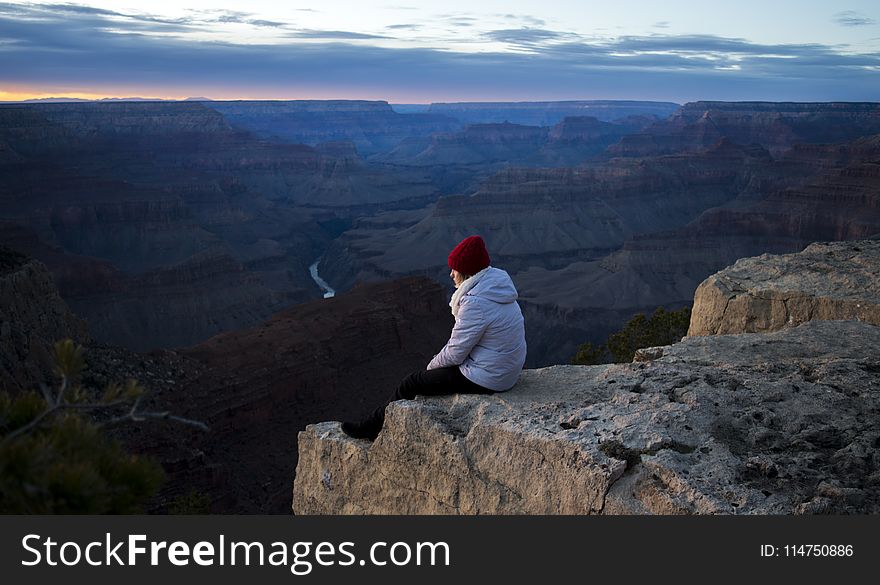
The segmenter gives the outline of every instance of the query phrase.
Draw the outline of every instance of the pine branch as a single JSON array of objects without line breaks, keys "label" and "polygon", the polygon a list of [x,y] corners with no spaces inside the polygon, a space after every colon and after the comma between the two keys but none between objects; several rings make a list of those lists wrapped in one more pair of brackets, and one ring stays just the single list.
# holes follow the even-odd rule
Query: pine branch
[{"label": "pine branch", "polygon": [[127,401],[122,399],[104,403],[61,403],[53,401],[52,405],[37,416],[27,424],[14,430],[5,436],[0,442],[0,446],[4,445],[18,437],[28,433],[37,428],[48,418],[57,413],[67,410],[97,410],[105,408],[109,408],[127,403]]},{"label": "pine branch", "polygon": [[126,414],[114,417],[96,425],[102,427],[125,422],[141,422],[149,418],[168,420],[196,427],[208,432],[209,427],[203,422],[174,415],[167,412],[139,411],[144,391],[135,380],[129,380],[124,390],[117,384],[112,384],[107,387],[102,402],[87,402],[77,401],[81,396],[79,387],[74,387],[73,402],[69,402],[65,396],[70,386],[71,378],[76,376],[84,366],[82,359],[82,346],[74,345],[72,340],[66,339],[55,343],[55,354],[56,370],[61,379],[57,392],[40,383],[40,389],[47,407],[26,424],[12,431],[0,440],[0,446],[4,446],[12,441],[33,431],[43,425],[51,417],[65,411],[98,411],[131,403],[131,407]]},{"label": "pine branch", "polygon": [[[63,402],[52,406],[41,413],[27,424],[13,431],[0,440],[0,446],[6,445],[13,440],[36,429],[51,416],[63,411],[74,410],[93,411],[116,407],[129,402],[125,399],[118,399],[104,403],[69,403]],[[169,412],[138,411],[142,397],[138,396],[134,401],[130,410],[124,415],[112,418],[97,425],[99,427],[106,427],[125,422],[142,422],[148,418],[168,420],[196,427],[206,432],[210,430],[209,426],[200,421],[170,414]]]},{"label": "pine branch", "polygon": [[131,411],[124,415],[102,422],[98,426],[102,428],[125,422],[142,422],[144,419],[149,418],[168,420],[196,427],[206,432],[210,430],[209,426],[200,421],[173,415],[166,411],[162,412],[155,412],[147,411],[137,412]]}]

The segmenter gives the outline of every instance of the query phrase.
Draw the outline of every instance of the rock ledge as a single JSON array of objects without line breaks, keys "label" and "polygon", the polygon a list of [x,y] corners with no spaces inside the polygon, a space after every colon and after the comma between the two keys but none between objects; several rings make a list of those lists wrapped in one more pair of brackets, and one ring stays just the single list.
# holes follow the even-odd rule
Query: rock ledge
[{"label": "rock ledge", "polygon": [[374,443],[349,439],[333,421],[309,426],[299,435],[299,461],[293,495],[293,510],[300,514],[745,514],[880,513],[880,430],[875,423],[880,412],[880,357],[866,349],[880,345],[880,327],[857,321],[814,321],[772,333],[692,337],[665,348],[661,358],[631,364],[596,366],[560,366],[524,371],[515,389],[495,396],[457,396],[396,402],[388,408],[385,429]]},{"label": "rock ledge", "polygon": [[688,335],[706,335],[770,331],[812,320],[852,319],[880,325],[880,239],[842,242],[814,243],[799,253],[783,255],[764,255],[742,259],[709,277],[697,288]]}]

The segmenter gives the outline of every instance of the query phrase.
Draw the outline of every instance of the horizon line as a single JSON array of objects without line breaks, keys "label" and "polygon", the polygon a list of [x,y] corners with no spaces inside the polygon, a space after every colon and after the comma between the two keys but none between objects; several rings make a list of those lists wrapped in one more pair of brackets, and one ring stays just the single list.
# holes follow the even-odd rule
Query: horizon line
[{"label": "horizon line", "polygon": [[[424,101],[393,101],[389,99],[379,99],[338,97],[304,98],[290,97],[286,98],[246,97],[224,98],[194,97],[156,97],[124,96],[80,97],[76,94],[68,95],[59,95],[22,98],[18,99],[0,99],[0,103],[41,103],[64,102],[220,102],[253,101],[277,102],[300,101],[324,102],[331,101],[386,103],[390,105],[413,105],[454,104],[495,103],[568,103],[591,102],[633,102],[670,104],[681,105],[690,101],[719,101],[717,100],[696,100],[678,101],[654,99],[622,98],[552,98],[530,99],[490,99],[476,100],[472,99],[452,100],[447,99]],[[747,100],[751,101],[769,101],[767,100]]]},{"label": "horizon line", "polygon": [[0,104],[5,105],[11,104],[32,105],[58,103],[155,103],[258,102],[353,102],[384,103],[390,106],[426,106],[445,104],[490,104],[494,103],[515,104],[554,103],[571,103],[632,102],[672,104],[680,106],[690,103],[710,102],[721,103],[764,103],[783,104],[787,103],[820,104],[838,103],[843,104],[876,104],[880,101],[856,100],[802,100],[736,99],[732,100],[702,99],[689,100],[681,102],[666,100],[623,98],[583,99],[559,99],[503,100],[494,99],[478,100],[417,102],[413,101],[390,101],[386,99],[338,98],[236,98],[215,99],[204,97],[169,98],[128,96],[122,97],[111,96],[96,98],[81,98],[80,97],[60,96],[7,100],[0,99]]}]

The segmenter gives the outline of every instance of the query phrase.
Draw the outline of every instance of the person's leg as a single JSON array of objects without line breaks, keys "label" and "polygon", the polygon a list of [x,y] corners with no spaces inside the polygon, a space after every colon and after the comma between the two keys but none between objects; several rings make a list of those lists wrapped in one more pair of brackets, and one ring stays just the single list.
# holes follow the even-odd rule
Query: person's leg
[{"label": "person's leg", "polygon": [[385,409],[392,401],[403,399],[414,399],[416,395],[433,396],[456,394],[493,394],[494,391],[474,383],[465,377],[457,366],[418,371],[406,377],[384,403],[378,406],[369,417],[358,423],[343,423],[343,430],[348,434],[357,438],[375,438],[383,426]]},{"label": "person's leg", "polygon": [[481,394],[493,394],[493,390],[483,387],[468,380],[461,372],[458,366],[450,366],[448,367],[418,371],[410,375],[402,381],[387,402],[402,399],[414,399],[416,395],[433,396],[447,395],[456,393]]}]

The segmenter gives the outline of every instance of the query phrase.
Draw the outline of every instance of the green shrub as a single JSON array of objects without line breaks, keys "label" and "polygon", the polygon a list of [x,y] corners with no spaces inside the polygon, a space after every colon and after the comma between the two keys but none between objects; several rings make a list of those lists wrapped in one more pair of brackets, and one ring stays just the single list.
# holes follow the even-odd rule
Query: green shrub
[{"label": "green shrub", "polygon": [[677,341],[686,334],[689,325],[691,309],[686,307],[676,311],[668,311],[659,306],[650,317],[640,313],[632,317],[619,331],[608,336],[605,342],[597,347],[588,342],[580,345],[571,363],[575,364],[624,363],[631,362],[636,350],[640,348],[668,345]]},{"label": "green shrub", "polygon": [[[144,504],[155,495],[164,480],[163,469],[153,460],[126,453],[118,442],[110,439],[104,434],[101,425],[140,420],[145,416],[167,417],[167,413],[142,413],[137,409],[144,390],[132,379],[124,385],[110,384],[101,393],[95,389],[84,389],[76,381],[84,366],[82,348],[68,339],[55,344],[55,370],[61,380],[56,388],[42,388],[42,395],[29,391],[15,397],[0,391],[0,513],[61,514],[83,513],[96,514],[134,513],[143,511]],[[102,414],[100,423],[93,421],[91,415]],[[121,406],[125,414],[114,416]]]},{"label": "green shrub", "polygon": [[126,453],[118,442],[108,439],[96,425],[78,414],[69,412],[61,413],[27,433],[5,440],[13,432],[30,423],[48,408],[46,400],[31,391],[13,399],[6,393],[0,393],[0,514],[69,514],[73,513],[108,514],[136,513],[143,511],[143,506],[157,491],[165,478],[161,467],[151,460]]}]

